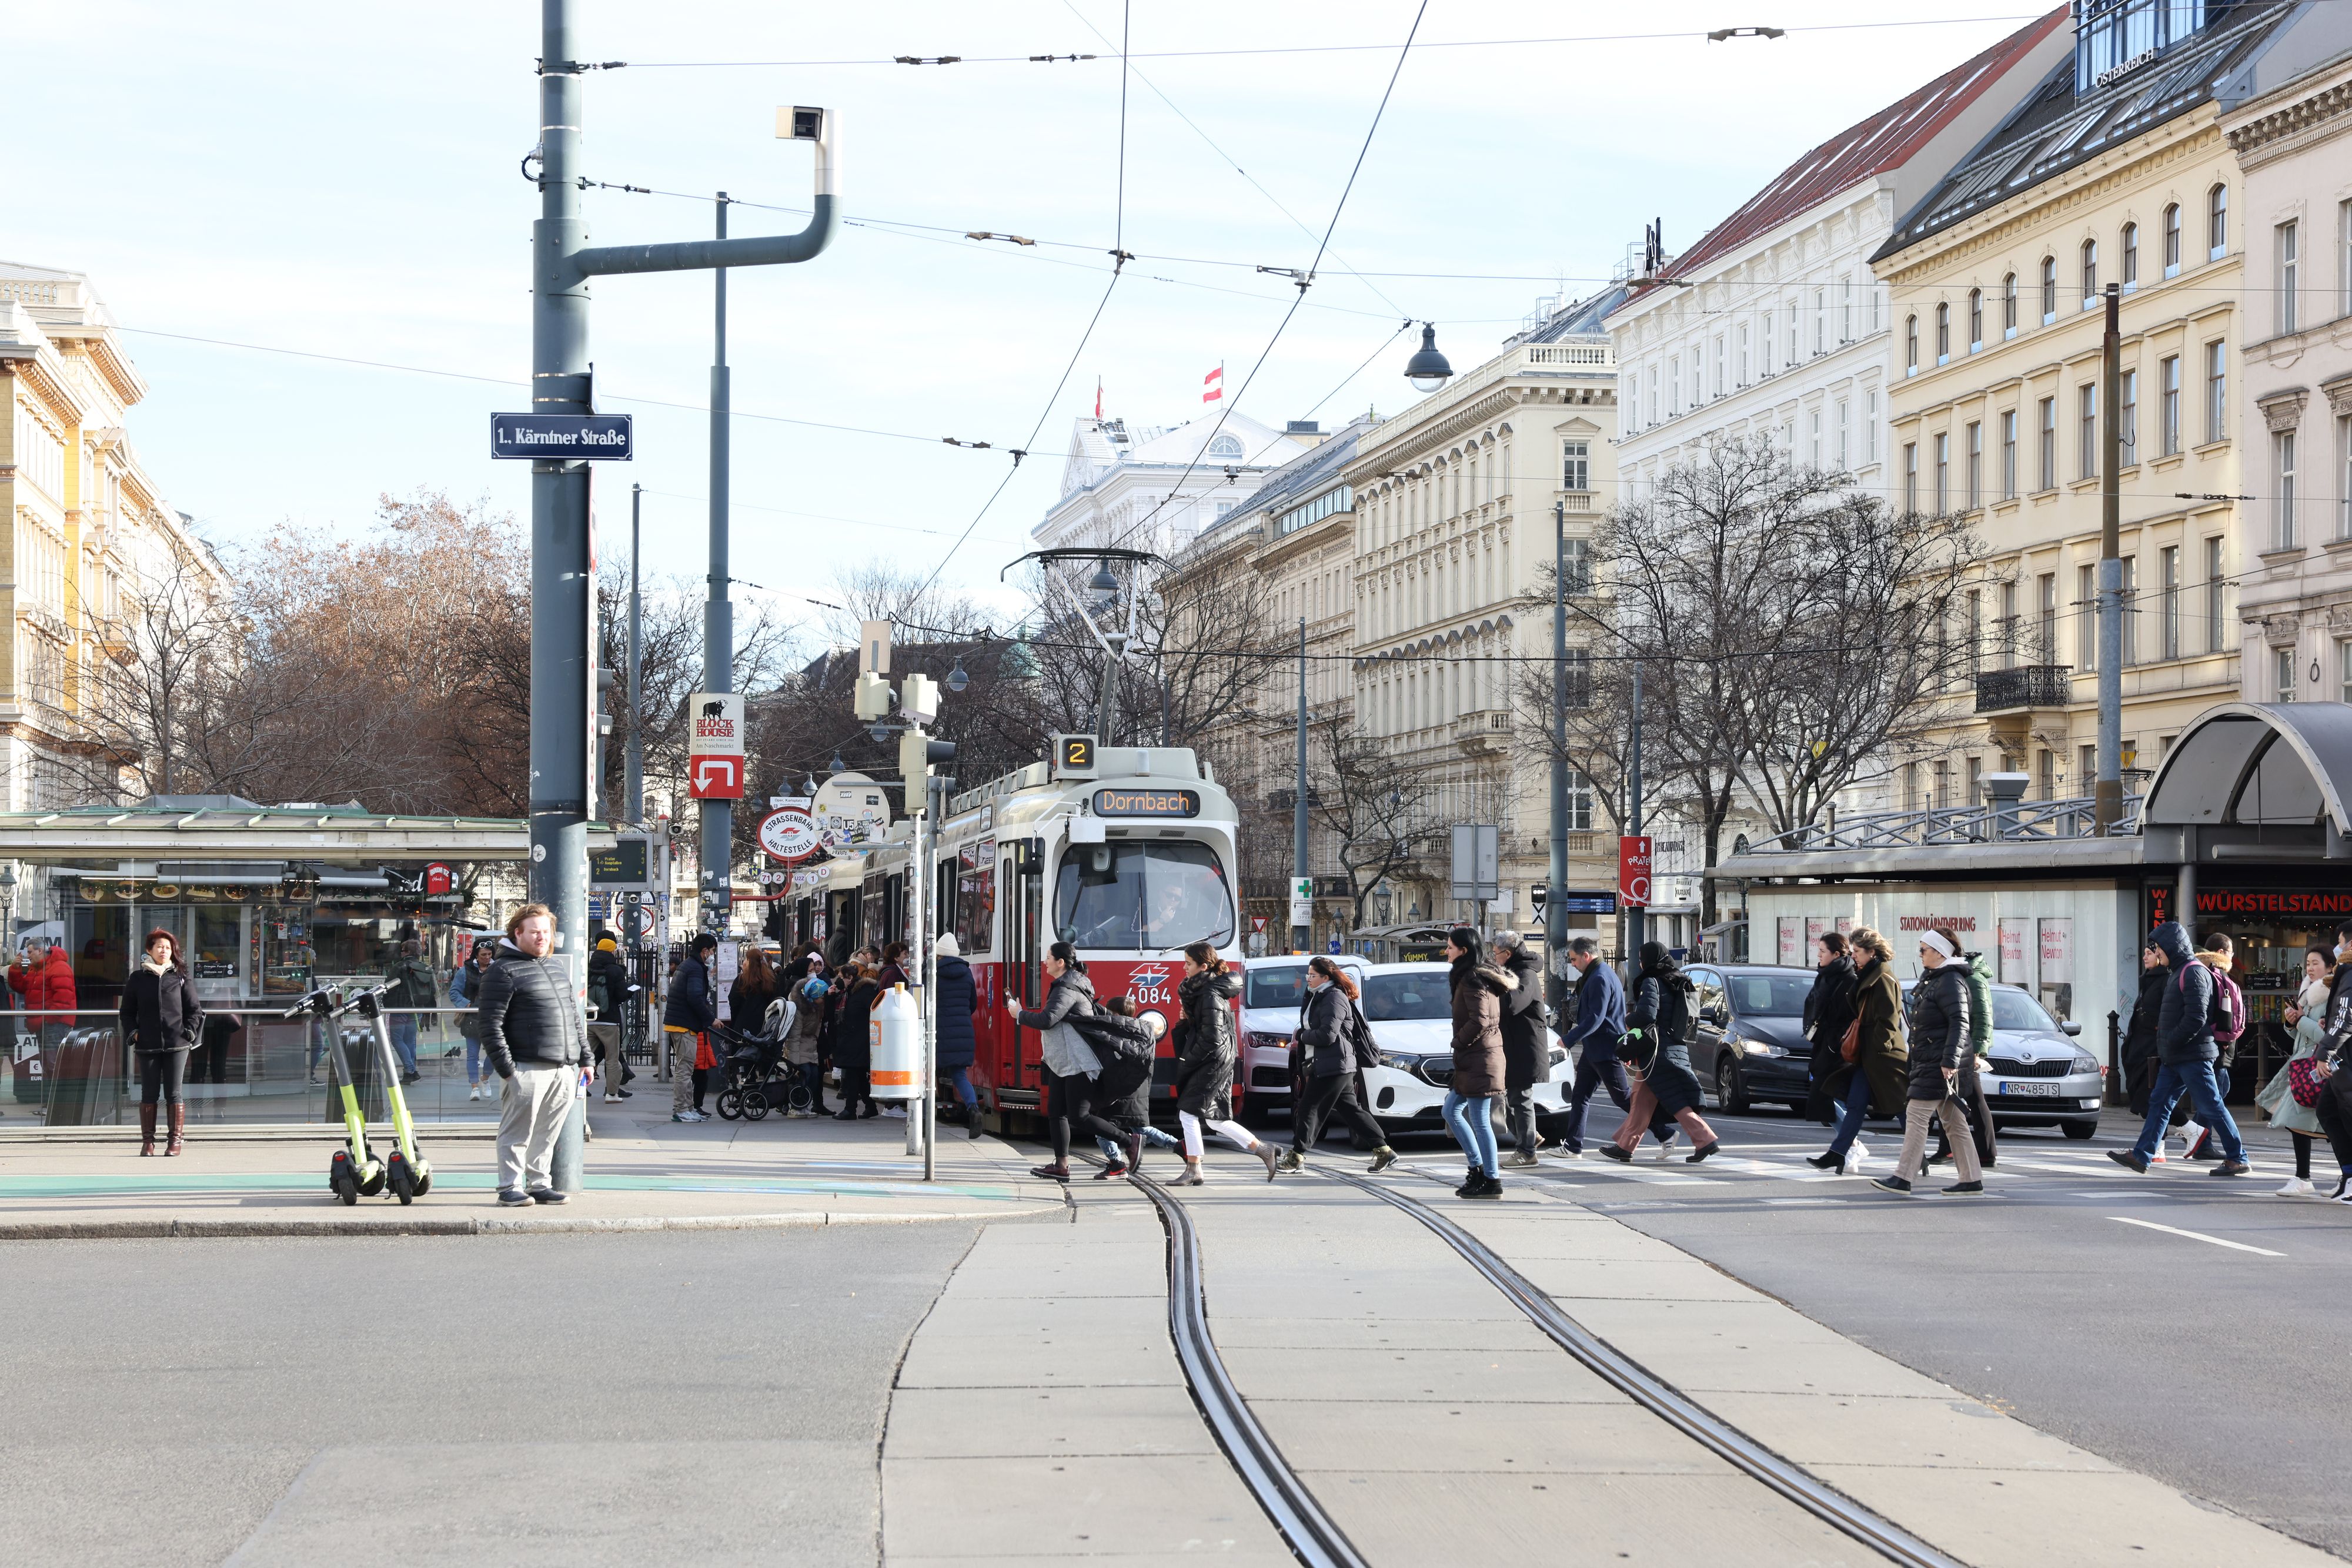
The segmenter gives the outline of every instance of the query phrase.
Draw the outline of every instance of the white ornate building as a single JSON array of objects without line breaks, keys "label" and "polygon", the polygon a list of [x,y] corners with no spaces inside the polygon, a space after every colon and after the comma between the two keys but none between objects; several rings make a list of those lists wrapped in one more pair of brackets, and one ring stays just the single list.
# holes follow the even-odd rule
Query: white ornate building
[{"label": "white ornate building", "polygon": [[1181,549],[1255,492],[1264,475],[1307,451],[1316,442],[1313,424],[1299,424],[1297,434],[1277,432],[1234,409],[1220,422],[1214,411],[1174,428],[1133,425],[1122,418],[1082,418],[1075,422],[1059,497],[1032,532],[1040,548],[1115,544],[1168,554]]}]

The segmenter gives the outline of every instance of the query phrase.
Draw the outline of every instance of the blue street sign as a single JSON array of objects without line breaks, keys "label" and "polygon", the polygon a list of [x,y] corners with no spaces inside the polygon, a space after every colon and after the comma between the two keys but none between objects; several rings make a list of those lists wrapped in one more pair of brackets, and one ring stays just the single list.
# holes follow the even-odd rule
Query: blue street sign
[{"label": "blue street sign", "polygon": [[561,461],[598,460],[632,460],[632,416],[538,413],[496,413],[492,414],[493,457],[499,459],[530,459]]}]

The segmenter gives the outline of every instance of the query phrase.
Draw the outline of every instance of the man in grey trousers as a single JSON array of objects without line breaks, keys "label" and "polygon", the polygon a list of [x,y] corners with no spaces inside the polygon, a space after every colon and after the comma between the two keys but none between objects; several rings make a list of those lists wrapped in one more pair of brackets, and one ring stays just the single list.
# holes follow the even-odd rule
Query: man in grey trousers
[{"label": "man in grey trousers", "polygon": [[569,1113],[589,1058],[583,1009],[565,966],[551,958],[554,919],[547,905],[532,903],[515,911],[478,990],[479,1031],[486,1059],[505,1085],[497,1145],[500,1206],[563,1203],[568,1196],[552,1188],[550,1167],[554,1145]]}]

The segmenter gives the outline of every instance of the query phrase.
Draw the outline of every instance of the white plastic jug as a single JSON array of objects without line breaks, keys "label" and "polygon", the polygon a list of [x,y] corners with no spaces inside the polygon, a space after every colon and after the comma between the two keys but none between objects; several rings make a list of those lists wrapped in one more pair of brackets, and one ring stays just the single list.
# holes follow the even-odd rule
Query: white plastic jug
[{"label": "white plastic jug", "polygon": [[923,1094],[925,1065],[920,1010],[903,983],[898,983],[875,1005],[870,1015],[871,1093],[876,1100],[916,1100]]}]

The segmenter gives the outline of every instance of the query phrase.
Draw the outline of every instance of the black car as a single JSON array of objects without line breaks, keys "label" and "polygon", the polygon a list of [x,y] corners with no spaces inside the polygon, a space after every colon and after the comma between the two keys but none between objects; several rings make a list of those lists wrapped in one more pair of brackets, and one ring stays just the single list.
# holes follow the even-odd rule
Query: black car
[{"label": "black car", "polygon": [[1693,1069],[1727,1113],[1746,1113],[1757,1101],[1778,1102],[1801,1110],[1809,1095],[1811,1046],[1803,1034],[1803,1005],[1816,976],[1812,969],[1765,966],[1692,965],[1685,970],[1696,988],[1696,1036],[1691,1051]]}]

